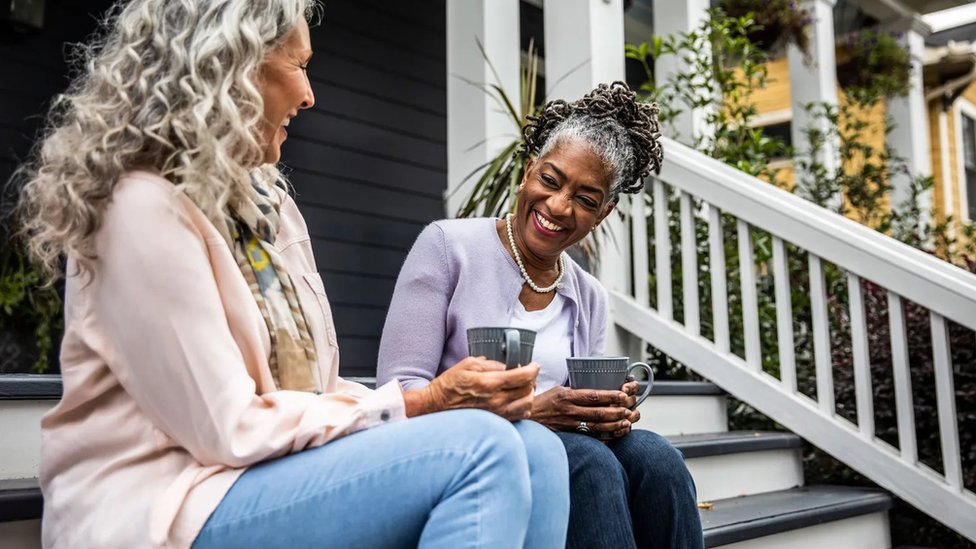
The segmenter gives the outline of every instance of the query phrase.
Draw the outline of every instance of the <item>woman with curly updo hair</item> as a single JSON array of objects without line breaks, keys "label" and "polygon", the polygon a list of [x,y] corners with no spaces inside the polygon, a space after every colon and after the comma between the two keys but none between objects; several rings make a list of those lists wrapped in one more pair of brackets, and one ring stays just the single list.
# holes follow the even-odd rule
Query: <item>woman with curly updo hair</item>
[{"label": "woman with curly updo hair", "polygon": [[481,326],[509,326],[536,331],[533,359],[541,365],[530,417],[556,433],[565,447],[569,462],[571,503],[567,548],[702,548],[703,542],[694,483],[679,452],[662,437],[647,430],[630,430],[641,414],[635,409],[638,382],[627,382],[617,391],[568,388],[567,356],[600,356],[604,351],[607,299],[603,286],[565,253],[595,229],[613,210],[621,193],[641,193],[645,176],[658,171],[663,158],[656,105],[640,102],[625,83],[603,84],[576,102],[551,101],[523,127],[523,149],[530,157],[517,193],[515,210],[503,219],[465,219],[434,222],[421,233],[409,254],[398,279],[380,345],[378,382],[396,379],[407,389],[424,387],[451,373],[454,363],[468,355],[466,329]]},{"label": "woman with curly updo hair", "polygon": [[72,548],[360,547],[369,548],[556,548],[564,544],[569,504],[566,456],[557,437],[528,419],[538,365],[510,372],[497,362],[464,357],[449,374],[422,389],[406,391],[393,382],[373,390],[339,378],[335,330],[304,222],[276,165],[290,121],[315,103],[306,70],[312,54],[308,20],[316,10],[315,0],[132,0],[111,9],[99,36],[82,52],[80,73],[55,105],[34,161],[17,172],[24,189],[19,211],[30,255],[54,278],[66,274],[65,333],[61,351],[63,398],[44,418],[40,481],[44,497],[43,547]]}]

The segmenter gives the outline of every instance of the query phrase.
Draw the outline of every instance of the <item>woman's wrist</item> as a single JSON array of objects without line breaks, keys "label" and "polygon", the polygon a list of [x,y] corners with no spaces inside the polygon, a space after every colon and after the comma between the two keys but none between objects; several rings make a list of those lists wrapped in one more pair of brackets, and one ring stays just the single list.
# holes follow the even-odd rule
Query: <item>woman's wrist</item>
[{"label": "woman's wrist", "polygon": [[428,386],[421,389],[409,390],[403,392],[405,408],[405,415],[408,417],[414,417],[434,412],[433,408],[431,394]]}]

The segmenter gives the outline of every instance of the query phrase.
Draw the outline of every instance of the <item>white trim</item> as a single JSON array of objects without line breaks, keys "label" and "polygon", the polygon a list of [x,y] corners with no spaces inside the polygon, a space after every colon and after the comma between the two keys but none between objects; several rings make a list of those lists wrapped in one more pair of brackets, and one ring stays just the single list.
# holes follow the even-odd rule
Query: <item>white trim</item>
[{"label": "white trim", "polygon": [[[447,3],[446,15],[447,89],[447,188],[444,194],[445,214],[452,218],[473,188],[476,178],[467,178],[471,173],[490,160],[518,136],[518,127],[498,102],[478,86],[497,83],[508,93],[516,97],[520,95],[519,51],[519,0],[453,0]],[[485,55],[478,48],[478,41],[482,45]],[[490,69],[487,56],[495,70]]]},{"label": "white trim", "polygon": [[[969,216],[969,204],[968,189],[965,174],[965,157],[963,149],[964,144],[963,137],[962,113],[976,121],[976,105],[962,97],[956,100],[954,108],[954,117],[957,159],[957,176],[954,182],[956,186],[958,186],[960,198],[960,210],[959,217],[963,222],[968,222],[972,221]],[[948,150],[944,152],[948,156]]]},{"label": "white trim", "polygon": [[[947,152],[941,155],[940,161],[942,173],[944,219],[954,213],[952,197],[952,189],[955,183],[951,175],[951,169],[949,157],[948,115],[940,106],[938,114],[938,119],[940,150]],[[949,229],[950,233],[952,229],[950,225]]]},{"label": "white trim", "polygon": [[790,108],[758,114],[751,118],[748,125],[750,128],[763,127],[770,125],[779,124],[792,121],[793,117],[793,110]]}]

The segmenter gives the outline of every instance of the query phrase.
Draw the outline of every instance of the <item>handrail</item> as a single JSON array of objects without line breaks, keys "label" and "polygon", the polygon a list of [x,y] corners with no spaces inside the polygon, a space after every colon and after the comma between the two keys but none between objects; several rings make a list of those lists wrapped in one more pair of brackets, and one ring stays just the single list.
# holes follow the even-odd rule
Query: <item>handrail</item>
[{"label": "handrail", "polygon": [[[620,327],[685,365],[950,527],[976,542],[976,493],[964,486],[949,334],[949,320],[976,331],[976,276],[697,152],[670,139],[663,140],[667,158],[660,175],[648,181],[654,208],[647,209],[644,195],[630,201],[630,265],[635,283],[629,292],[610,291],[612,320]],[[928,309],[934,386],[913,390],[935,390],[943,472],[937,472],[919,461],[904,303],[906,299]],[[876,436],[872,371],[865,279],[880,287],[887,299],[898,440],[897,448]],[[794,336],[795,315],[791,305],[789,245],[807,252],[809,319],[800,319],[812,340],[812,351],[802,356],[811,362],[803,383],[815,384],[816,398],[799,392]],[[833,375],[830,307],[844,306],[849,331],[857,423],[838,415]],[[736,233],[744,357],[737,356],[730,347],[727,263],[725,258],[727,231]],[[776,306],[775,325],[779,379],[763,370],[763,359],[770,351],[762,348],[758,297]],[[699,254],[704,244],[708,248],[712,322],[711,340],[701,335]],[[679,229],[682,321],[674,319],[670,226]],[[751,229],[761,229],[771,236],[772,258],[761,265],[763,280],[773,277],[773,288],[760,282]],[[846,273],[848,300],[835,301],[826,284],[826,260]],[[656,308],[652,308],[646,280],[650,269],[655,274]],[[708,223],[708,242],[699,242],[695,225]],[[678,191],[678,211],[670,212],[669,187]],[[653,267],[648,248],[648,232],[653,227]],[[726,216],[733,216],[735,225],[723,228]],[[708,211],[694,211],[698,200]]]},{"label": "handrail", "polygon": [[662,138],[667,157],[659,177],[672,186],[717,206],[723,211],[788,241],[801,244],[804,249],[901,295],[963,325],[976,329],[976,277],[956,267],[842,216],[819,207],[806,200],[746,174],[722,162],[704,155],[674,140]]}]

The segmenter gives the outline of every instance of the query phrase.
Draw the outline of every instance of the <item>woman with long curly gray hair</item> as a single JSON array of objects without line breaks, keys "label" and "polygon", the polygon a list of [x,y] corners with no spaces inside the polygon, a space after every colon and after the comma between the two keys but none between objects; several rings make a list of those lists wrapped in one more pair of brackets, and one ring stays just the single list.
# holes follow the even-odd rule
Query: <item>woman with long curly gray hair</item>
[{"label": "woman with long curly gray hair", "polygon": [[290,120],[315,103],[306,71],[312,52],[307,20],[315,10],[315,0],[133,0],[112,9],[99,36],[83,52],[81,73],[56,102],[35,159],[17,173],[25,185],[19,210],[30,255],[55,280],[66,258],[65,329],[61,358],[64,391],[61,403],[44,417],[41,482],[44,498],[43,543],[45,547],[338,547],[562,547],[569,505],[566,456],[556,436],[527,417],[538,365],[507,371],[498,363],[469,357],[423,390],[404,391],[396,381],[374,390],[339,378],[335,330],[304,222],[276,165]]}]

